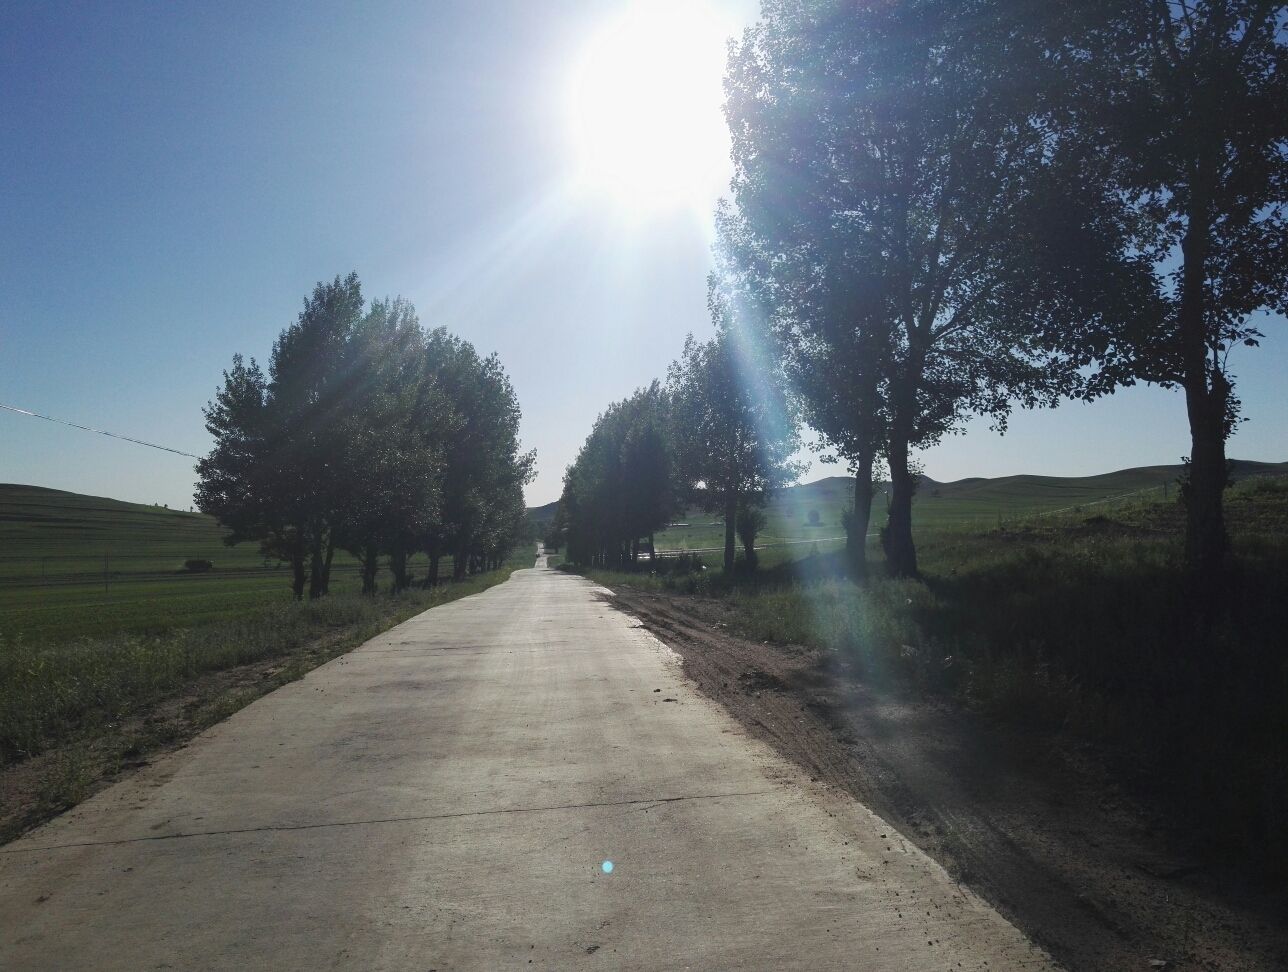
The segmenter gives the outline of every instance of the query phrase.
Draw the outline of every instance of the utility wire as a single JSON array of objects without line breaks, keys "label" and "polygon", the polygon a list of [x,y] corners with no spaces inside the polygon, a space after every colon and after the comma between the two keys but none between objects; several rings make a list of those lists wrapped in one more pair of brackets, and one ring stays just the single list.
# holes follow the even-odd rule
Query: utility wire
[{"label": "utility wire", "polygon": [[127,436],[66,421],[6,404],[0,402],[0,409],[2,409],[52,422],[122,440],[159,450],[199,460],[201,457],[179,450],[141,440]]}]

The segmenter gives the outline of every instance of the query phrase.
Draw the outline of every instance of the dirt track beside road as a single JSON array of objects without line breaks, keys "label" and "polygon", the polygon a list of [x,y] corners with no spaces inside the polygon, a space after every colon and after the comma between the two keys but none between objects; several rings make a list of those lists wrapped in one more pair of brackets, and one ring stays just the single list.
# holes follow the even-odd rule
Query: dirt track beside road
[{"label": "dirt track beside road", "polygon": [[990,725],[973,713],[864,686],[836,654],[798,646],[759,644],[726,633],[731,607],[723,601],[621,588],[608,600],[635,616],[683,657],[685,673],[750,731],[822,782],[844,789],[886,819],[1073,970],[1146,969],[1159,960],[1170,969],[1288,969],[1288,941],[1283,896],[1248,891],[1183,848],[1167,845],[1157,816],[1126,795],[1089,751]]}]

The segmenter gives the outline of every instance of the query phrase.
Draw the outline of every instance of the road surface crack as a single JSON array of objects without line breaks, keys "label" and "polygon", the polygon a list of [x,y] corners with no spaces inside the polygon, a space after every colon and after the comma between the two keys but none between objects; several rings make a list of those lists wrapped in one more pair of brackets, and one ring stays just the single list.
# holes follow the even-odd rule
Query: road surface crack
[{"label": "road surface crack", "polygon": [[272,833],[453,819],[499,815],[549,812],[592,808],[655,806],[680,802],[766,795],[777,791],[771,788],[751,791],[684,795],[638,799],[455,812],[288,825],[268,825],[255,827],[149,835],[109,840],[95,840],[25,847],[12,846],[0,849],[0,855],[14,855],[97,846],[106,846],[218,836],[227,836],[265,832]]}]

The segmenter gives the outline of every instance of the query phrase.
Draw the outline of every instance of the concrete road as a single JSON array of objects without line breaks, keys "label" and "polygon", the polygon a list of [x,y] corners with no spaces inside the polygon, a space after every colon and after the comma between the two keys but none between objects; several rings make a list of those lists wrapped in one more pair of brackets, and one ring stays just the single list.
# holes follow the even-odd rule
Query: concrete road
[{"label": "concrete road", "polygon": [[0,965],[1,969],[798,969],[930,970],[1047,968],[1050,962],[1020,933],[866,809],[812,784],[689,687],[673,654],[629,617],[601,603],[592,583],[553,571],[533,568],[484,593],[428,611],[260,700],[175,753],[0,851]]}]

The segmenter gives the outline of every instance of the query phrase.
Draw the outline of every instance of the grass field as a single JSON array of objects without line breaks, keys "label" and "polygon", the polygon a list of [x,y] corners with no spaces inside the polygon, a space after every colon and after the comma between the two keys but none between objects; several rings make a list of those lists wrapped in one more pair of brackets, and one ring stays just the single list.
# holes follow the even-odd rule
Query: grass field
[{"label": "grass field", "polygon": [[[128,767],[186,739],[262,695],[408,617],[439,604],[486,589],[533,562],[532,548],[516,549],[502,569],[430,590],[414,589],[395,596],[362,597],[356,564],[348,555],[337,554],[330,596],[317,602],[294,602],[286,569],[261,561],[255,544],[225,547],[218,524],[204,515],[24,486],[0,486],[0,798],[0,842],[79,801]],[[212,560],[216,569],[203,574],[184,571],[185,559]]]},{"label": "grass field", "polygon": [[[845,578],[842,554],[824,554],[763,567],[757,574],[727,576],[717,568],[681,575],[590,572],[600,584],[727,599],[730,629],[759,642],[808,644],[844,655],[872,682],[950,696],[1002,720],[1113,747],[1135,781],[1175,803],[1175,820],[1189,821],[1214,846],[1248,855],[1272,872],[1288,875],[1288,665],[1284,654],[1288,609],[1288,480],[1281,465],[1241,469],[1245,477],[1226,493],[1232,552],[1222,613],[1204,631],[1196,624],[1183,565],[1184,510],[1175,497],[1150,490],[1092,506],[1085,500],[1066,510],[1069,488],[1061,486],[1040,503],[1040,482],[990,481],[973,487],[943,486],[938,523],[923,515],[918,531],[921,581],[882,578],[879,551],[873,543],[874,577],[862,587]],[[1029,512],[979,517],[1000,496]],[[1141,483],[1146,476],[1095,478]]]},{"label": "grass field", "polygon": [[[0,485],[0,637],[50,644],[81,636],[99,637],[121,632],[146,634],[233,618],[289,598],[289,570],[261,557],[254,542],[226,547],[221,528],[210,516],[28,486]],[[339,595],[360,590],[357,564],[351,556],[338,550],[333,569],[332,590]],[[206,559],[216,566],[207,574],[183,571],[187,559]],[[425,558],[412,558],[412,572],[425,571]],[[446,558],[439,571],[450,572],[450,558]]]},{"label": "grass field", "polygon": [[[1090,477],[1048,477],[1025,475],[987,479],[971,478],[945,484],[925,479],[914,502],[914,532],[921,536],[951,528],[977,530],[1038,514],[1052,514],[1058,511],[1076,512],[1129,499],[1175,497],[1176,482],[1184,468],[1178,465],[1133,468]],[[816,545],[821,554],[843,547],[842,512],[852,504],[853,483],[849,477],[832,477],[782,490],[766,508],[767,525],[757,543],[771,549],[780,543],[789,549],[776,553],[766,550],[761,562],[767,565],[803,556]],[[690,509],[681,520],[688,525],[668,528],[654,535],[658,550],[718,550],[723,546],[724,528],[719,516]],[[1288,474],[1288,465],[1240,461],[1235,463],[1234,478]],[[885,517],[885,488],[874,499],[871,533],[875,534]],[[810,511],[819,513],[817,525],[810,525]]]}]

